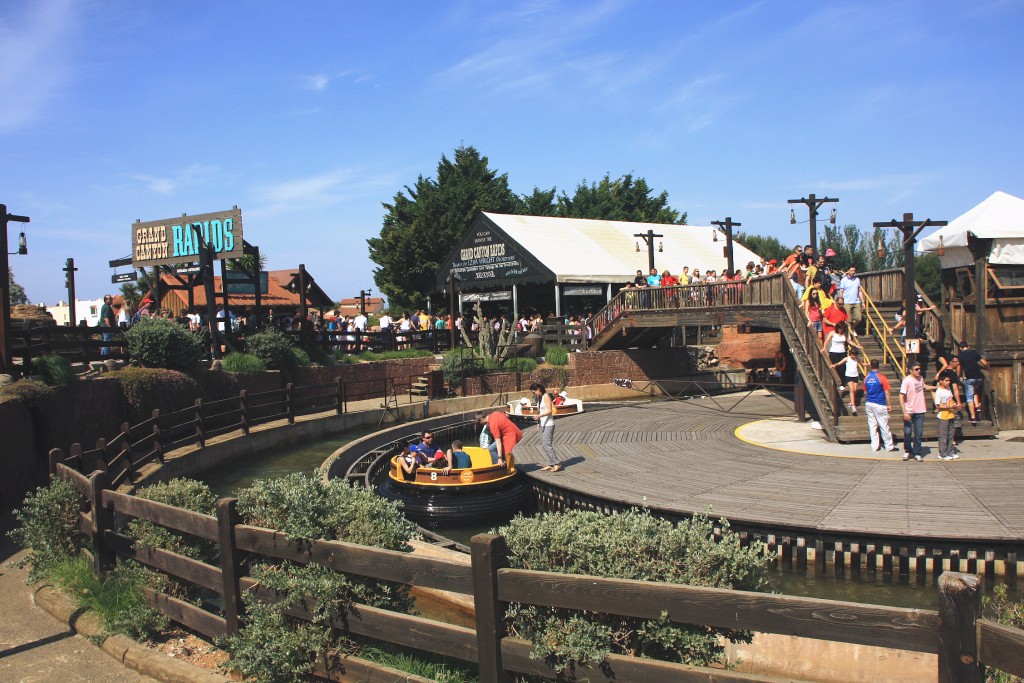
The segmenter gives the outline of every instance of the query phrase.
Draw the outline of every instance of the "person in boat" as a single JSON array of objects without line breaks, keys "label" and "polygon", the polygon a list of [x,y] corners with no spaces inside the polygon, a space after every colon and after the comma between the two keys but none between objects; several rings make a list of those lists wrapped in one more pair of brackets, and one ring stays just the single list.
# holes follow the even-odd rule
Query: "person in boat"
[{"label": "person in boat", "polygon": [[445,474],[449,474],[452,469],[467,469],[472,467],[471,457],[463,450],[463,443],[459,440],[453,440],[451,448],[447,451],[447,465],[443,470]]},{"label": "person in boat", "polygon": [[411,446],[406,446],[398,457],[398,462],[405,480],[410,481],[415,480],[415,474],[420,465],[418,454],[412,451]]},{"label": "person in boat", "polygon": [[506,465],[506,455],[511,454],[515,446],[522,438],[522,432],[508,417],[505,412],[496,410],[488,414],[479,411],[476,416],[477,424],[486,426],[494,440],[490,447],[493,463],[504,466]]}]

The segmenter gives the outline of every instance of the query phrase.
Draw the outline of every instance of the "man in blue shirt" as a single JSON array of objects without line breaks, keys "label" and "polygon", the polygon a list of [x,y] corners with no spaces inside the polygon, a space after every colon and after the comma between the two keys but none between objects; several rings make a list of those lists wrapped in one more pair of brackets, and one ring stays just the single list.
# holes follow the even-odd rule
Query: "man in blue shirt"
[{"label": "man in blue shirt", "polygon": [[661,284],[661,277],[658,273],[656,268],[651,268],[650,273],[647,278],[647,282],[648,286],[653,287],[659,287]]},{"label": "man in blue shirt", "polygon": [[[871,368],[864,381],[865,401],[865,412],[867,413],[869,430],[872,449],[877,452],[880,446],[879,435],[886,451],[893,452],[899,450],[894,446],[889,425],[889,396],[890,386],[886,377],[879,372],[879,359],[872,359],[870,364]],[[905,455],[904,460],[909,458]]]},{"label": "man in blue shirt", "polygon": [[851,266],[846,272],[840,281],[839,287],[843,294],[843,309],[847,314],[850,327],[854,329],[858,326],[863,317],[861,290],[861,282],[856,275],[856,268]]}]

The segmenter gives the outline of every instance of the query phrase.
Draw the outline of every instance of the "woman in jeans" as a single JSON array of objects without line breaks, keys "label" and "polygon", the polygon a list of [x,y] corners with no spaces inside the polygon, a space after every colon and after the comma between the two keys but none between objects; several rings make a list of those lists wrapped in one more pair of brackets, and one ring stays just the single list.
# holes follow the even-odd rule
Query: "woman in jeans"
[{"label": "woman in jeans", "polygon": [[541,443],[542,449],[549,464],[541,468],[542,471],[557,472],[561,471],[563,467],[553,448],[554,428],[554,405],[551,397],[546,390],[546,386],[534,381],[530,388],[538,404],[538,428],[541,434]]}]

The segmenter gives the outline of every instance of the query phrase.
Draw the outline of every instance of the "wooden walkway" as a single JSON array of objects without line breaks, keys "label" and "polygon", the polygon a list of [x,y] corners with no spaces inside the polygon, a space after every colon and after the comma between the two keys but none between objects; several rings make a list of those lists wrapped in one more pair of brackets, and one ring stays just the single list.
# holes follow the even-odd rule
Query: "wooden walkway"
[{"label": "wooden walkway", "polygon": [[742,425],[764,417],[787,415],[787,406],[773,396],[750,396],[738,403],[735,396],[685,401],[661,401],[594,410],[557,421],[555,446],[567,469],[555,475],[537,471],[543,461],[537,430],[529,427],[515,452],[522,469],[541,484],[617,506],[644,506],[678,516],[711,509],[711,515],[760,529],[811,530],[851,538],[887,537],[951,543],[985,541],[1014,546],[1024,538],[1024,462],[1017,458],[971,462],[967,446],[961,461],[942,462],[930,457],[923,463],[799,454],[767,449],[741,441],[733,433]]}]

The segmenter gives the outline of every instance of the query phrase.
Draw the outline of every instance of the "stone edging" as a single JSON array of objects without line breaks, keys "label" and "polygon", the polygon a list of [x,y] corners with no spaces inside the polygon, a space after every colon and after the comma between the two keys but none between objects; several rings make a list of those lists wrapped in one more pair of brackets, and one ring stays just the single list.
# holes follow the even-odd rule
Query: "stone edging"
[{"label": "stone edging", "polygon": [[233,679],[157,652],[121,634],[107,635],[98,617],[93,613],[76,608],[70,597],[49,583],[41,582],[34,585],[32,591],[34,603],[62,623],[66,623],[71,630],[94,641],[103,638],[100,648],[119,663],[141,674],[166,683],[229,683]]}]

